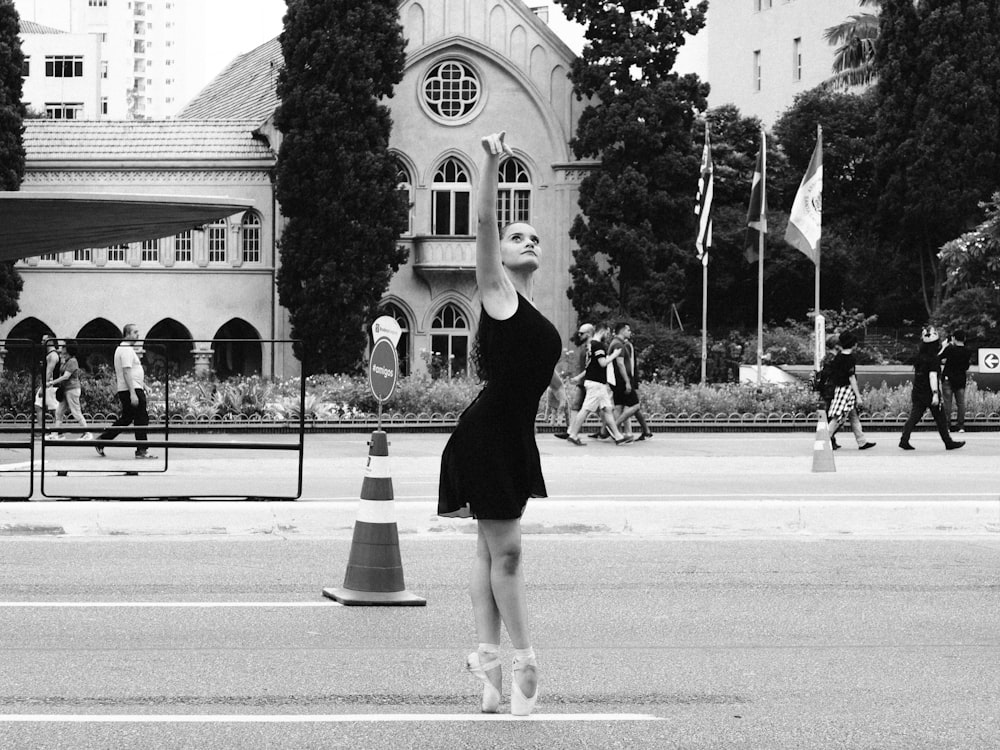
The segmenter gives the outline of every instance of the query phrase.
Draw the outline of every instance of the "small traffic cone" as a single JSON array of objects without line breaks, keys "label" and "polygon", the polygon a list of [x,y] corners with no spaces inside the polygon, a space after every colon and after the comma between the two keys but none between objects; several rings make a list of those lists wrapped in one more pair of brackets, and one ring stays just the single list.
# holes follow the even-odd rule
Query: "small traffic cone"
[{"label": "small traffic cone", "polygon": [[426,604],[426,600],[406,591],[399,548],[398,529],[395,521],[393,488],[389,470],[386,432],[378,430],[372,433],[367,467],[361,490],[361,498],[343,588],[323,590],[323,595],[345,605],[390,606],[421,606]]},{"label": "small traffic cone", "polygon": [[818,419],[814,443],[812,472],[835,472],[836,470],[827,419],[824,410],[818,410]]}]

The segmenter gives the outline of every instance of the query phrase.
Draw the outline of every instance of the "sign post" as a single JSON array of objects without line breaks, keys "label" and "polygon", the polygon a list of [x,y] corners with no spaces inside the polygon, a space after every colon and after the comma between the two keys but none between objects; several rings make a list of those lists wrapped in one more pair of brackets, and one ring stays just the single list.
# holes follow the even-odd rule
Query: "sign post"
[{"label": "sign post", "polygon": [[382,411],[383,404],[388,401],[395,389],[398,375],[398,358],[396,346],[401,333],[398,325],[394,319],[384,315],[376,320],[372,327],[374,342],[369,361],[369,384],[373,395],[378,403],[378,430],[381,431]]},{"label": "sign post", "polygon": [[979,366],[980,372],[1000,372],[1000,349],[996,348],[981,348],[979,351]]}]

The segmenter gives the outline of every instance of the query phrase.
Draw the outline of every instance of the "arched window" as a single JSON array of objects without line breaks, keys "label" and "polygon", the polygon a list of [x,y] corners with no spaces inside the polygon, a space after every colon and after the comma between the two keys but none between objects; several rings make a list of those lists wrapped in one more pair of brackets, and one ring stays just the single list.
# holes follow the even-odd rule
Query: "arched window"
[{"label": "arched window", "polygon": [[413,235],[413,222],[414,190],[413,183],[409,171],[404,163],[397,158],[395,161],[397,173],[397,189],[404,194],[408,207],[408,223],[405,233],[409,235]]},{"label": "arched window", "polygon": [[208,259],[209,263],[225,263],[227,260],[227,223],[224,218],[208,225],[207,230],[208,254]]},{"label": "arched window", "polygon": [[523,163],[515,158],[508,158],[498,168],[498,192],[497,205],[500,228],[512,222],[530,222],[531,184],[530,176]]},{"label": "arched window", "polygon": [[467,375],[469,363],[469,323],[464,313],[455,304],[449,303],[441,308],[432,321],[431,352],[429,363],[431,378],[445,377],[449,378]]},{"label": "arched window", "polygon": [[261,262],[261,229],[262,225],[260,217],[254,211],[247,211],[242,220],[241,225],[242,247],[242,260],[244,264],[257,264]]},{"label": "arched window", "polygon": [[391,303],[387,303],[381,307],[381,314],[391,317],[395,320],[399,327],[401,332],[399,340],[396,347],[399,364],[399,375],[404,376],[410,374],[410,343],[411,339],[409,322],[405,313],[398,305]]},{"label": "arched window", "polygon": [[470,235],[471,186],[468,172],[463,164],[455,158],[449,158],[439,166],[433,177],[432,198],[432,235]]}]

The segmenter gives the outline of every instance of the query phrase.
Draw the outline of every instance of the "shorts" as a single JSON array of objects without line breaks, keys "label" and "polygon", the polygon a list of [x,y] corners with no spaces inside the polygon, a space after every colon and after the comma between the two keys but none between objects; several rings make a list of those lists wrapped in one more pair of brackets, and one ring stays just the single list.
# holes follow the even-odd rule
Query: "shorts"
[{"label": "shorts", "polygon": [[568,408],[572,411],[580,411],[584,402],[586,392],[583,384],[576,384],[578,385],[571,386],[567,393]]},{"label": "shorts", "polygon": [[593,381],[585,381],[586,395],[580,411],[585,411],[596,412],[602,409],[612,410],[613,408],[611,389],[606,383],[600,383]]},{"label": "shorts", "polygon": [[612,388],[613,402],[615,406],[631,407],[639,405],[639,398],[635,389],[628,391],[622,389]]}]

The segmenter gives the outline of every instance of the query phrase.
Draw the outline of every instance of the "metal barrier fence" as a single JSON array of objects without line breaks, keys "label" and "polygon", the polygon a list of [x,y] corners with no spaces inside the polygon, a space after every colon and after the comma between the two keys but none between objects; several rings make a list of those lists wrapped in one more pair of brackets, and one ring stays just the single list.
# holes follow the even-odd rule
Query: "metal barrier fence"
[{"label": "metal barrier fence", "polygon": [[[38,367],[30,367],[30,393],[34,394],[36,407],[40,396],[43,408],[31,408],[25,424],[0,424],[0,436],[23,436],[0,441],[0,448],[27,450],[29,459],[25,468],[16,463],[13,469],[4,469],[2,473],[27,473],[27,493],[6,494],[0,483],[0,501],[26,501],[34,495],[36,473],[39,493],[43,498],[73,500],[92,499],[95,493],[75,491],[49,492],[46,478],[74,475],[167,475],[171,469],[171,450],[254,451],[294,452],[296,461],[294,494],[268,494],[180,491],[160,493],[143,490],[140,495],[115,496],[102,493],[101,499],[115,500],[120,499],[223,500],[297,500],[302,495],[305,424],[306,383],[304,376],[299,378],[297,418],[284,420],[280,427],[294,427],[296,441],[258,440],[190,439],[196,435],[234,435],[247,433],[247,424],[200,420],[191,423],[175,417],[171,395],[172,381],[170,351],[178,351],[176,345],[219,344],[282,345],[295,343],[287,339],[215,339],[210,342],[176,339],[148,338],[136,341],[145,351],[156,350],[163,367],[163,416],[145,425],[94,424],[86,426],[54,425],[46,401],[44,347],[40,343],[25,339],[0,339],[0,345],[27,350]],[[53,447],[91,450],[109,448],[162,449],[162,459],[141,464],[149,468],[69,465],[53,460],[51,453]],[[103,439],[86,434],[107,431],[133,436],[132,439]],[[90,345],[109,344],[116,347],[122,339],[80,339]],[[81,434],[81,438],[72,440],[55,439],[56,433]],[[162,435],[161,439],[138,439],[140,435]]]}]

